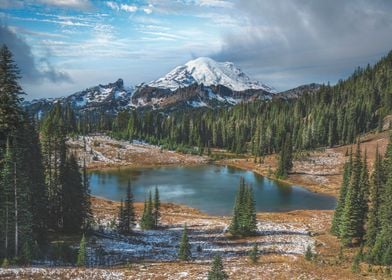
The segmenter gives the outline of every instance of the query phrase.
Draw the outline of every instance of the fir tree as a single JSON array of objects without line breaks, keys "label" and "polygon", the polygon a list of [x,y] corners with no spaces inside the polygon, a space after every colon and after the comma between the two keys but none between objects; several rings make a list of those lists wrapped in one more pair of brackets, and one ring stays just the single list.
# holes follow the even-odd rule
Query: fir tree
[{"label": "fir tree", "polygon": [[234,236],[248,236],[252,235],[256,232],[257,226],[256,213],[255,206],[252,189],[246,185],[243,178],[241,178],[238,192],[235,201],[232,220],[229,226],[229,232]]},{"label": "fir tree", "polygon": [[278,168],[276,172],[276,176],[279,178],[285,178],[287,177],[290,170],[291,170],[293,166],[292,159],[292,145],[291,134],[287,133],[283,143],[282,141],[281,151],[280,149],[280,151],[278,164]]},{"label": "fir tree", "polygon": [[356,153],[353,161],[351,178],[345,201],[344,210],[343,210],[340,228],[340,234],[341,240],[344,245],[348,245],[352,244],[353,239],[356,238],[361,237],[362,232],[359,231],[362,226],[362,208],[361,210],[362,202],[360,199],[361,195],[361,187],[360,183],[362,170],[362,163],[361,159],[360,146],[358,141]]},{"label": "fir tree", "polygon": [[309,244],[306,248],[305,254],[305,258],[308,262],[309,261],[313,259],[313,254],[312,249],[310,245]]},{"label": "fir tree", "polygon": [[382,202],[381,197],[384,179],[383,170],[382,159],[380,155],[378,149],[377,145],[376,153],[376,157],[374,165],[374,169],[373,173],[371,177],[370,194],[369,193],[370,203],[369,201],[370,208],[368,214],[367,223],[366,240],[366,244],[369,248],[373,247],[376,239],[377,233],[380,231],[381,227],[379,215],[380,215],[380,206]]},{"label": "fir tree", "polygon": [[74,155],[72,154],[66,159],[60,179],[62,183],[61,190],[62,190],[60,203],[61,207],[61,211],[57,217],[61,219],[62,223],[61,227],[64,232],[71,233],[75,233],[80,232],[83,228],[84,223],[87,219],[87,210],[85,207],[87,198],[83,184],[82,178],[77,161]]},{"label": "fir tree", "polygon": [[23,94],[22,89],[18,83],[20,76],[20,72],[17,66],[14,62],[12,54],[6,45],[2,45],[0,49],[0,147],[3,152],[5,147],[5,143],[10,132],[16,130],[21,120],[21,112],[22,112],[20,104],[22,100],[21,95]]},{"label": "fir tree", "polygon": [[11,251],[11,243],[12,211],[13,205],[12,201],[13,193],[12,189],[13,181],[13,158],[14,158],[12,150],[10,146],[10,142],[8,139],[7,144],[6,152],[3,161],[3,167],[1,175],[1,183],[0,185],[2,197],[2,214],[1,233],[2,241],[5,243],[2,247],[4,254],[2,254],[3,258],[9,256]]},{"label": "fir tree", "polygon": [[77,258],[77,266],[82,267],[82,266],[86,266],[87,262],[87,257],[86,244],[86,240],[84,235],[84,233],[80,242]]},{"label": "fir tree", "polygon": [[352,265],[351,269],[353,273],[359,273],[360,271],[360,266],[361,256],[359,253],[355,255]]},{"label": "fir tree", "polygon": [[341,185],[339,198],[338,201],[337,206],[334,213],[331,230],[332,234],[339,236],[340,234],[341,219],[345,205],[347,190],[349,186],[351,174],[352,160],[352,154],[351,152],[349,161],[346,162],[344,166],[343,177],[342,185]]},{"label": "fir tree", "polygon": [[208,280],[223,280],[228,279],[228,276],[224,270],[222,259],[219,255],[215,255],[213,260],[212,263],[210,271],[208,273]]},{"label": "fir tree", "polygon": [[124,229],[127,233],[131,232],[133,226],[135,222],[135,212],[133,202],[133,196],[131,188],[131,184],[130,180],[128,180],[127,193],[124,210]]},{"label": "fir tree", "polygon": [[122,233],[126,232],[125,221],[125,215],[124,211],[123,200],[121,199],[120,205],[118,213],[118,221],[117,228],[120,233]]},{"label": "fir tree", "polygon": [[155,187],[154,200],[154,207],[153,214],[154,218],[155,228],[159,227],[158,226],[160,215],[160,202],[159,191],[157,187]]},{"label": "fir tree", "polygon": [[254,262],[254,264],[258,262],[259,258],[258,248],[258,244],[256,243],[255,243],[252,248],[252,249],[249,254],[249,259],[250,259],[253,264]]},{"label": "fir tree", "polygon": [[392,200],[392,174],[390,173],[386,182],[383,197],[383,201],[380,214],[381,230],[377,233],[376,241],[371,251],[371,259],[374,263],[388,265],[392,265],[392,246],[391,248],[392,240],[392,227],[391,223],[392,217],[392,204],[390,203]]},{"label": "fir tree", "polygon": [[365,225],[367,218],[368,213],[369,193],[370,184],[369,181],[369,175],[367,165],[367,155],[365,150],[362,166],[359,185],[360,183],[360,189],[358,195],[358,200],[359,218],[357,226],[357,236],[359,239],[360,243],[362,243],[365,233]]},{"label": "fir tree", "polygon": [[144,229],[149,230],[154,229],[154,225],[153,208],[152,198],[151,191],[149,193],[149,199],[145,201],[144,206],[144,208],[140,224],[141,228]]},{"label": "fir tree", "polygon": [[83,215],[83,221],[82,228],[85,230],[89,228],[93,219],[93,217],[91,207],[91,198],[89,180],[87,172],[85,158],[83,161],[82,179],[83,183],[83,191],[82,189],[83,195],[82,207]]},{"label": "fir tree", "polygon": [[189,241],[187,231],[187,225],[185,224],[183,229],[183,233],[182,236],[178,253],[178,258],[183,261],[187,261],[191,259],[192,255],[191,254],[191,246],[189,243]]},{"label": "fir tree", "polygon": [[247,235],[248,236],[255,234],[257,227],[256,212],[254,199],[253,195],[253,191],[251,187],[247,186],[246,189],[246,195],[243,213],[243,234]]}]

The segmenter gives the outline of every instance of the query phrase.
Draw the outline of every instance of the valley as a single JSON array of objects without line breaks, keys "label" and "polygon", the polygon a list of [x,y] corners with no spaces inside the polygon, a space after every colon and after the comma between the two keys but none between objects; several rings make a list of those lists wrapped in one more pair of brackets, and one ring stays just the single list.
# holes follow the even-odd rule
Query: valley
[{"label": "valley", "polygon": [[[92,207],[97,234],[89,238],[89,266],[93,267],[99,265],[100,269],[53,268],[18,268],[0,271],[0,277],[6,279],[23,278],[38,279],[92,279],[173,279],[205,279],[212,255],[218,252],[223,256],[225,269],[231,279],[286,279],[289,272],[291,279],[374,279],[374,273],[366,273],[366,267],[360,275],[350,272],[350,259],[353,253],[351,249],[344,249],[345,259],[339,259],[335,253],[340,250],[338,240],[329,233],[333,211],[326,210],[299,210],[279,213],[261,212],[257,213],[258,233],[256,237],[237,239],[231,239],[225,232],[230,222],[230,217],[209,215],[184,205],[169,203],[162,203],[160,229],[151,231],[142,231],[136,228],[133,236],[129,237],[118,235],[113,227],[118,214],[120,203],[92,196]],[[162,151],[156,147],[141,143],[131,144],[104,136],[90,136],[67,141],[70,148],[77,153],[80,159],[85,158],[89,169],[104,170],[115,168],[163,166],[182,164],[204,164],[211,160],[207,157],[184,155],[174,152]],[[345,151],[352,146],[343,146],[336,148],[311,152],[299,160],[295,160],[293,171],[285,181],[294,184],[304,183],[306,187],[313,191],[337,195],[337,185],[341,184],[342,164],[345,159]],[[263,164],[253,164],[253,158],[219,160],[217,164],[228,164],[269,176],[267,168],[276,169],[274,155],[265,158]],[[187,223],[194,261],[186,262],[177,262],[177,248],[183,226]],[[362,138],[363,148],[367,150],[370,160],[374,153],[377,145],[384,151],[388,140],[388,132],[377,134],[368,134]],[[255,265],[248,260],[247,254],[254,243],[258,243],[261,254],[259,263]],[[315,261],[305,261],[304,256],[308,244],[317,255]],[[136,215],[138,219],[142,216],[143,203],[135,203]],[[327,181],[321,181],[320,177],[328,177]],[[100,142],[99,146],[93,145],[94,141]],[[139,152],[145,155],[141,161]],[[98,247],[101,253],[96,256]],[[333,187],[327,190],[326,185]]]},{"label": "valley", "polygon": [[275,1],[192,0],[164,1],[30,0],[0,0],[2,23],[0,27],[0,279],[58,280],[193,279],[223,280],[284,279],[311,280],[392,279],[392,83],[391,18],[392,4],[385,0],[337,3],[297,1],[275,5]]}]

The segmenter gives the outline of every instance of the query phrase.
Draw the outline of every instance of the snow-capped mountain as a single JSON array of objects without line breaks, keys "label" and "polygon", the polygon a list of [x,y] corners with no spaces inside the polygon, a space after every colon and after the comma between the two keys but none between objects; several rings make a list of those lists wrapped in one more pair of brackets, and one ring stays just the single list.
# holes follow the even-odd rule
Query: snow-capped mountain
[{"label": "snow-capped mountain", "polygon": [[253,80],[249,77],[238,67],[231,62],[219,62],[207,57],[201,57],[190,61],[183,65],[175,68],[163,77],[149,83],[147,85],[151,87],[166,89],[170,89],[172,91],[189,86],[193,84],[202,84],[205,86],[215,86],[222,85],[234,91],[243,91],[251,89],[256,90],[263,90],[269,92],[275,92],[272,88],[257,81]]},{"label": "snow-capped mountain", "polygon": [[118,79],[116,82],[92,87],[75,93],[66,97],[41,99],[38,99],[30,101],[26,101],[24,105],[28,110],[34,114],[38,114],[38,116],[44,114],[52,108],[55,103],[59,102],[64,104],[67,103],[71,105],[77,112],[98,110],[110,113],[115,113],[119,110],[128,106],[130,102],[132,93],[135,89],[125,87],[122,79]]},{"label": "snow-capped mountain", "polygon": [[143,83],[134,88],[125,88],[122,79],[118,79],[116,82],[92,87],[65,97],[53,99],[40,99],[25,103],[26,108],[34,114],[42,115],[52,108],[54,103],[58,102],[70,104],[76,112],[96,111],[114,114],[124,109],[132,108],[141,109],[163,109],[168,111],[188,108],[203,107],[214,108],[233,105],[257,99],[271,99],[278,95],[272,88],[250,78],[239,68],[230,62],[217,62],[209,58],[202,57],[197,59],[189,61],[185,65],[177,67],[161,78],[147,84]]}]

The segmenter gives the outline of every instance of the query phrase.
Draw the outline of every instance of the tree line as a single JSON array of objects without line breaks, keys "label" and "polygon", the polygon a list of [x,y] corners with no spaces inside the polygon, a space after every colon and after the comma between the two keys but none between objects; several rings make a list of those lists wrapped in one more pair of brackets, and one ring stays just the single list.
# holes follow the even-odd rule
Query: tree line
[{"label": "tree line", "polygon": [[370,263],[374,264],[392,266],[392,228],[391,224],[392,214],[392,142],[390,141],[384,157],[381,156],[377,148],[376,156],[372,172],[370,173],[368,169],[366,152],[362,154],[358,143],[355,153],[351,153],[344,167],[343,180],[341,187],[337,206],[334,214],[331,231],[335,235],[340,239],[343,246],[360,246],[364,259]]},{"label": "tree line", "polygon": [[212,147],[224,148],[236,153],[243,153],[248,152],[257,157],[261,157],[267,154],[278,153],[284,148],[288,133],[290,137],[290,145],[293,151],[354,143],[358,136],[371,130],[382,130],[384,117],[392,112],[392,51],[375,65],[357,69],[348,79],[339,81],[335,86],[323,85],[317,92],[305,92],[299,97],[294,99],[274,98],[269,101],[257,101],[239,104],[231,108],[212,109],[204,108],[196,110],[179,110],[175,112],[167,113],[161,110],[128,110],[120,112],[113,120],[111,125],[102,121],[102,116],[97,120],[100,124],[95,123],[96,129],[110,131],[113,137],[130,140],[137,139],[161,145],[165,148],[181,150],[186,150],[190,147],[197,147],[199,152],[205,151]]},{"label": "tree line", "polygon": [[41,133],[37,132],[37,123],[23,110],[22,103],[24,93],[18,82],[21,73],[13,60],[12,54],[4,44],[0,50],[0,258],[4,258],[6,263],[10,260],[17,262],[29,263],[38,251],[47,247],[48,243],[48,233],[76,233],[87,230],[91,220],[88,177],[84,166],[81,173],[76,157],[68,152],[65,142],[67,133],[62,116],[71,112],[58,106],[43,120]]}]

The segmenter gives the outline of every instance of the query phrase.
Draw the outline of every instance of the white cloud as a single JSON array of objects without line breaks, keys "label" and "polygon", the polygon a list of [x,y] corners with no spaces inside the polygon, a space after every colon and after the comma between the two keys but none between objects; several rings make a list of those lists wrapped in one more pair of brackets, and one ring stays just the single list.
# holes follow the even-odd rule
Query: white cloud
[{"label": "white cloud", "polygon": [[106,4],[107,6],[113,10],[118,11],[122,10],[123,11],[131,13],[136,12],[138,9],[138,7],[134,5],[122,4],[120,4],[120,5],[115,2],[111,1],[107,1]]},{"label": "white cloud", "polygon": [[133,5],[121,4],[120,9],[127,12],[134,12],[138,10],[138,7]]},{"label": "white cloud", "polygon": [[221,0],[200,0],[198,1],[200,6],[211,7],[229,8],[233,7],[233,3],[229,1]]},{"label": "white cloud", "polygon": [[113,10],[119,11],[120,8],[118,4],[114,2],[110,1],[109,1],[105,3],[107,4],[106,5]]},{"label": "white cloud", "polygon": [[68,8],[82,9],[82,10],[86,9],[90,9],[93,6],[90,0],[37,0],[37,2],[48,5],[61,7]]},{"label": "white cloud", "polygon": [[[224,33],[222,50],[212,57],[219,60],[230,60],[247,68],[255,76],[268,78],[263,81],[280,89],[287,89],[309,81],[318,82],[334,82],[352,72],[355,67],[369,63],[373,63],[388,51],[392,44],[391,30],[392,26],[392,0],[377,0],[373,1],[359,0],[350,0],[342,1],[338,0],[322,1],[292,0],[243,0],[236,3],[237,18],[242,17],[246,20]],[[279,77],[284,77],[285,81],[279,81]]]},{"label": "white cloud", "polygon": [[143,11],[147,14],[151,14],[152,13],[152,9],[150,8],[144,8]]}]

